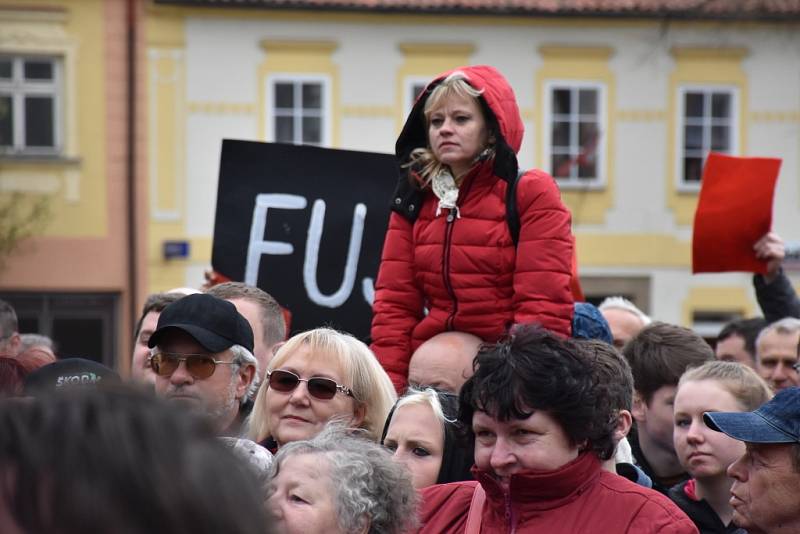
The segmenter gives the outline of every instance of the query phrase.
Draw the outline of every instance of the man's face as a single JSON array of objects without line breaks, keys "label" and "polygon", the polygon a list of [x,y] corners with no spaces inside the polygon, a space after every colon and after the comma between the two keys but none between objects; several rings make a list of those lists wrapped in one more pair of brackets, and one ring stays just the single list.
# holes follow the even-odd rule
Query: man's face
[{"label": "man's face", "polygon": [[459,353],[446,346],[438,346],[434,344],[428,344],[415,351],[409,363],[409,373],[408,380],[409,384],[434,387],[443,391],[447,391],[457,394],[469,376],[473,374],[472,364],[475,354]]},{"label": "man's face", "polygon": [[628,311],[616,308],[603,309],[601,313],[609,324],[612,334],[614,346],[620,349],[632,338],[642,330],[645,326],[639,317]]},{"label": "man's face", "polygon": [[156,381],[156,376],[150,367],[148,359],[150,354],[150,350],[148,346],[148,342],[152,334],[155,330],[160,312],[152,311],[147,313],[142,321],[140,330],[135,342],[132,359],[131,370],[131,379],[138,382],[146,384],[153,387]]},{"label": "man's face", "polygon": [[634,417],[637,423],[637,431],[641,439],[646,439],[655,446],[664,451],[675,454],[673,439],[674,419],[674,403],[676,392],[676,386],[663,386],[654,392],[649,403],[642,401],[637,402],[634,411]]},{"label": "man's face", "polygon": [[[220,430],[226,429],[237,416],[240,400],[245,394],[252,378],[248,373],[245,366],[236,366],[219,363],[210,377],[202,379],[196,378],[187,370],[186,362],[182,361],[174,372],[168,376],[157,375],[155,385],[156,392],[171,401],[180,403],[209,416]],[[214,354],[210,353],[185,332],[173,331],[167,334],[156,349],[160,352],[188,355],[212,355],[217,361],[232,362],[233,356],[229,350]]]},{"label": "man's face", "polygon": [[800,385],[800,378],[797,371],[792,367],[798,360],[797,354],[800,332],[791,334],[783,334],[773,330],[763,336],[758,344],[757,349],[758,358],[757,371],[769,384],[776,393],[781,390],[790,387]]},{"label": "man's face", "polygon": [[262,313],[258,305],[249,300],[241,299],[229,299],[230,302],[234,304],[240,314],[247,320],[250,325],[254,335],[254,355],[259,365],[259,380],[262,384],[269,362],[273,356],[271,347],[266,346],[263,325],[263,320]]},{"label": "man's face", "polygon": [[737,334],[733,334],[728,337],[717,342],[716,346],[715,355],[717,360],[740,363],[752,368],[756,366],[754,356],[749,353],[745,347],[745,339]]},{"label": "man's face", "polygon": [[[22,342],[20,334],[17,332],[11,332],[4,337],[0,337],[0,356],[14,357],[18,355],[20,351]],[[1,332],[0,336],[2,336]]]},{"label": "man's face", "polygon": [[800,532],[800,474],[796,470],[792,461],[792,444],[760,444],[746,443],[746,453],[728,468],[728,474],[734,481],[730,491],[732,496],[730,501],[734,511],[733,520],[735,524],[747,530],[749,534],[780,532]]}]

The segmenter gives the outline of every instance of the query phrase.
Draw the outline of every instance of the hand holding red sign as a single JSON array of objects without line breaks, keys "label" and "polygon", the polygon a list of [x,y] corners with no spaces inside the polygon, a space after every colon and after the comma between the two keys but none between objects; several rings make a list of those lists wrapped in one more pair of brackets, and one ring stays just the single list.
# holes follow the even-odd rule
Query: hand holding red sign
[{"label": "hand holding red sign", "polygon": [[735,157],[712,153],[708,157],[704,170],[701,189],[693,227],[693,273],[739,271],[761,273],[767,273],[767,262],[756,257],[754,245],[771,230],[773,194],[782,160],[775,158],[753,158]]}]

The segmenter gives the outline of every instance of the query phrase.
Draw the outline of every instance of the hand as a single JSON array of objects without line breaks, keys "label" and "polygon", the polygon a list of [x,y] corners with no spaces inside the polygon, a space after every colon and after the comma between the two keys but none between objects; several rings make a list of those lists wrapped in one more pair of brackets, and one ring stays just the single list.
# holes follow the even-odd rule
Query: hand
[{"label": "hand", "polygon": [[782,263],[785,256],[785,248],[783,240],[777,233],[771,231],[759,239],[754,246],[754,250],[757,258],[761,260],[767,261],[767,272],[764,276],[765,282],[770,283],[775,280],[780,272]]},{"label": "hand", "polygon": [[218,284],[231,281],[230,279],[223,275],[217,272],[212,269],[207,269],[204,271],[204,275],[205,281],[201,287],[201,291],[205,292],[211,287]]}]

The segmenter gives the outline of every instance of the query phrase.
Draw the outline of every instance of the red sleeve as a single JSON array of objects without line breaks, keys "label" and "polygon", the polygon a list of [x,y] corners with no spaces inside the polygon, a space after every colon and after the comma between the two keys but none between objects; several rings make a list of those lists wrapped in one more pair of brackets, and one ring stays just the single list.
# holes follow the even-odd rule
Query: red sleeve
[{"label": "red sleeve", "polygon": [[404,390],[407,384],[408,368],[411,352],[411,332],[423,317],[423,296],[414,279],[413,260],[414,256],[412,231],[413,223],[392,211],[383,248],[381,262],[375,287],[375,296],[371,331],[372,343],[371,347],[383,367],[389,375],[398,393]]},{"label": "red sleeve", "polygon": [[626,532],[640,534],[698,534],[698,529],[692,520],[672,502],[664,496],[662,500],[652,499],[648,500],[639,510]]},{"label": "red sleeve", "polygon": [[514,276],[514,323],[536,322],[557,333],[567,337],[571,335],[571,325],[573,313],[573,298],[571,290],[573,243],[571,228],[571,214],[561,200],[559,190],[554,179],[542,171],[532,170],[519,179],[517,191],[517,203],[520,216],[520,234],[517,247],[516,266]]}]

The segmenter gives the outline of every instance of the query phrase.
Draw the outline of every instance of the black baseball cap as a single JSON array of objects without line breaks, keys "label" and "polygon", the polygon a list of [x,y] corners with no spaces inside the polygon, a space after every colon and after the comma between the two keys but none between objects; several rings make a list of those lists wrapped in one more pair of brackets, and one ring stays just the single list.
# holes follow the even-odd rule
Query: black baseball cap
[{"label": "black baseball cap", "polygon": [[80,387],[91,387],[120,382],[120,377],[114,370],[98,362],[78,357],[59,360],[44,366],[32,372],[24,379],[24,392],[30,395]]},{"label": "black baseball cap", "polygon": [[800,443],[800,387],[792,387],[781,391],[771,400],[752,412],[704,412],[704,421],[709,428],[724,433],[733,438],[741,441],[755,443]]},{"label": "black baseball cap", "polygon": [[252,353],[254,345],[253,332],[247,320],[240,314],[232,303],[208,294],[193,294],[184,297],[166,306],[159,316],[156,330],[149,339],[148,346],[153,348],[163,341],[170,330],[180,330],[189,335],[206,350],[212,353],[222,352],[234,345],[241,345]]}]

